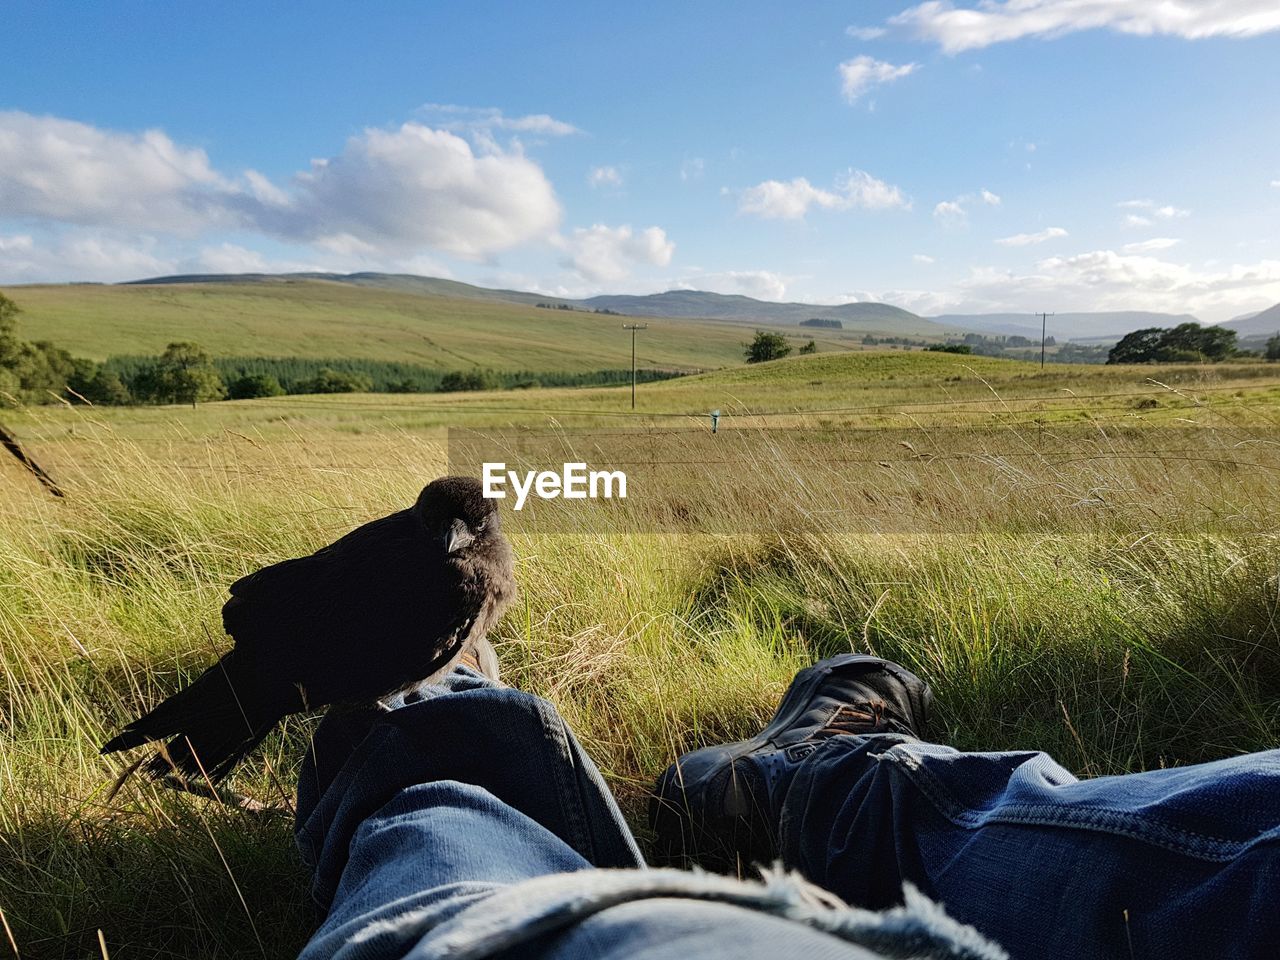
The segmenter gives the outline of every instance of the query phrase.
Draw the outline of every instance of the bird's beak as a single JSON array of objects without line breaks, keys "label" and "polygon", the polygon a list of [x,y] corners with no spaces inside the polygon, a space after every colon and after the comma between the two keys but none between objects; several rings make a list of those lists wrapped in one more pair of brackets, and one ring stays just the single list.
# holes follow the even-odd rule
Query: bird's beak
[{"label": "bird's beak", "polygon": [[466,547],[474,540],[474,536],[461,518],[455,518],[451,523],[444,536],[444,541],[446,552],[452,554]]}]

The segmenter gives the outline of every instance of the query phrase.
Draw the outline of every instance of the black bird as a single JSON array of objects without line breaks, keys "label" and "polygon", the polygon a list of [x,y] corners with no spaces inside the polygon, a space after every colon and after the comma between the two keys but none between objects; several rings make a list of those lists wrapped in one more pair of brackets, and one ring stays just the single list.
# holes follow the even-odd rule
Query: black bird
[{"label": "black bird", "polygon": [[466,650],[483,640],[515,593],[512,551],[500,528],[495,501],[485,498],[479,480],[447,476],[426,485],[413,507],[365,524],[312,555],[273,564],[234,582],[222,611],[225,631],[234,639],[234,648],[189,685],[131,724],[101,748],[106,754],[170,736],[166,749],[145,763],[144,770],[156,779],[173,774],[186,781],[220,780],[286,715],[331,704],[367,703],[448,671]]}]

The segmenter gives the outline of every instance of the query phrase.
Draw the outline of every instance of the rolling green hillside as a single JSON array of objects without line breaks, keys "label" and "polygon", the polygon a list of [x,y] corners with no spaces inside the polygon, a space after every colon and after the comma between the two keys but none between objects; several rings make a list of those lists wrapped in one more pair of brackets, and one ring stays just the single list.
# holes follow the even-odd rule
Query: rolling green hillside
[{"label": "rolling green hillside", "polygon": [[[126,285],[70,285],[9,287],[5,292],[20,306],[19,334],[30,340],[50,340],[75,354],[101,360],[113,354],[155,354],[173,340],[194,340],[216,355],[378,359],[420,364],[440,369],[492,368],[496,369],[585,371],[630,366],[630,340],[617,317],[578,311],[550,310],[521,305],[310,279],[276,279],[264,281]],[[751,332],[740,324],[652,319],[637,341],[640,366],[676,369],[706,369],[742,363],[742,345]],[[861,343],[850,332],[807,330],[794,334],[797,345],[814,336],[822,350],[857,349]]]},{"label": "rolling green hillside", "polygon": [[431,296],[533,305],[548,304],[561,305],[590,313],[600,309],[631,316],[706,321],[731,321],[747,324],[793,326],[813,317],[841,320],[846,332],[939,337],[955,334],[959,331],[889,304],[874,302],[855,302],[831,305],[764,301],[741,295],[727,295],[685,288],[647,295],[604,295],[578,300],[506,289],[492,289],[446,279],[404,274],[366,272],[349,274],[320,273],[212,275],[177,275],[134,281],[138,285],[281,283],[314,280]]}]

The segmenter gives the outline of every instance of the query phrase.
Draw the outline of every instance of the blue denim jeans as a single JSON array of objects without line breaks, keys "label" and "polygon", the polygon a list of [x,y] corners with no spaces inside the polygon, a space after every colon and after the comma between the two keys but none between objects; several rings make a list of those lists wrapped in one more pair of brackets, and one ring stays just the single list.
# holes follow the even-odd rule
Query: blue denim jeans
[{"label": "blue denim jeans", "polygon": [[1280,751],[1198,766],[1080,782],[1040,753],[967,754],[893,735],[831,737],[803,761],[784,799],[781,828],[783,865],[751,883],[699,873],[649,869],[599,773],[548,703],[459,669],[440,687],[422,687],[378,712],[331,713],[321,725],[299,782],[298,843],[314,873],[313,894],[328,914],[304,951],[303,958],[495,957],[749,960],[793,956],[814,960],[887,957],[1012,958],[1274,957],[1280,954]]}]

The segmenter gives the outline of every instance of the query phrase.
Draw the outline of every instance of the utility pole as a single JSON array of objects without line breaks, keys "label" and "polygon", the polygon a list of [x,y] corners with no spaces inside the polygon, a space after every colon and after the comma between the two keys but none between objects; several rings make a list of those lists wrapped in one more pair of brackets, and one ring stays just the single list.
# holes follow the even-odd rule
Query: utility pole
[{"label": "utility pole", "polygon": [[1042,320],[1042,330],[1041,351],[1040,366],[1042,370],[1045,365],[1045,348],[1047,324],[1047,317],[1056,314],[1052,313],[1040,313]]},{"label": "utility pole", "polygon": [[647,329],[647,325],[643,324],[623,324],[623,329],[631,331],[631,366],[632,370],[631,385],[631,408],[635,410],[636,368],[636,333],[640,330]]}]

